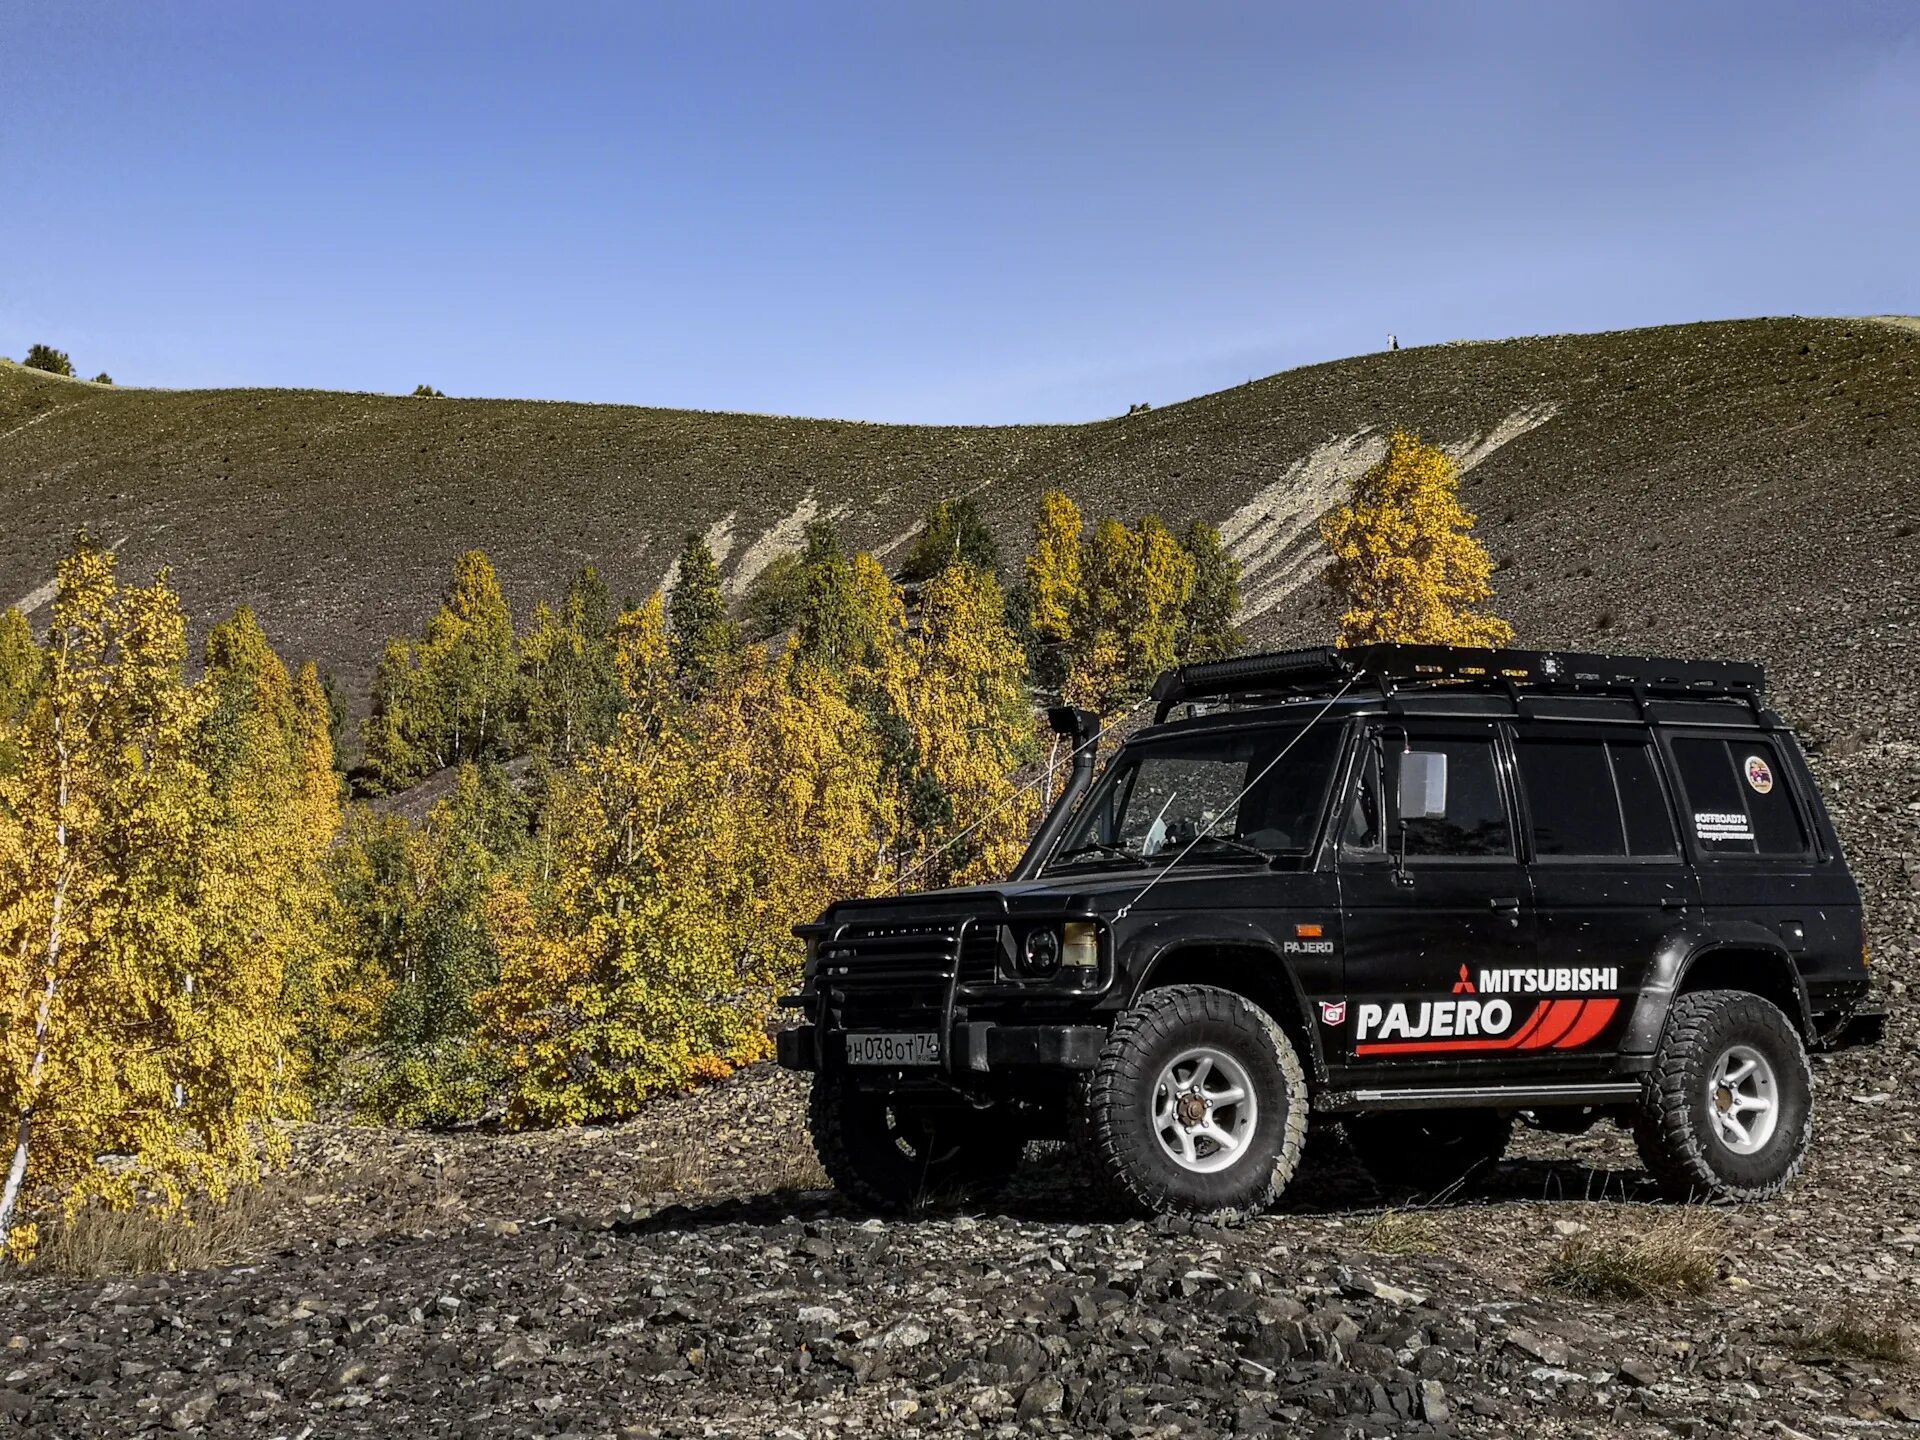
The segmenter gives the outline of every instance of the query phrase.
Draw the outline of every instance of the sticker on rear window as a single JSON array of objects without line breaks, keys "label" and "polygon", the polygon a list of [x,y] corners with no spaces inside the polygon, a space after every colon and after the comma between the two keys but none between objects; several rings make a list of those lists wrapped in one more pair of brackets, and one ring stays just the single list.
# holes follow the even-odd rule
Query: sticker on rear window
[{"label": "sticker on rear window", "polygon": [[1752,841],[1754,836],[1750,820],[1746,814],[1737,812],[1694,812],[1694,821],[1698,838],[1708,842]]},{"label": "sticker on rear window", "polygon": [[1748,784],[1756,792],[1762,794],[1769,793],[1773,787],[1774,781],[1770,766],[1764,758],[1758,755],[1749,755],[1744,762],[1744,773]]}]

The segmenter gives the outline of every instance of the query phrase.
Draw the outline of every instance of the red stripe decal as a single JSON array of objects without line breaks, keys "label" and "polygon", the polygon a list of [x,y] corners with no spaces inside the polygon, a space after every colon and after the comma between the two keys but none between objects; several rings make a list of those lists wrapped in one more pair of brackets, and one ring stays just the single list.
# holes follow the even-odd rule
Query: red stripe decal
[{"label": "red stripe decal", "polygon": [[1552,1013],[1541,1026],[1520,1048],[1529,1050],[1549,1047],[1572,1029],[1587,1003],[1581,1000],[1556,1000],[1549,1003]]},{"label": "red stripe decal", "polygon": [[1597,1036],[1613,1018],[1618,1010],[1620,1002],[1617,998],[1595,998],[1586,1002],[1586,1009],[1579,1023],[1565,1035],[1555,1042],[1555,1048],[1571,1049],[1586,1044]]}]

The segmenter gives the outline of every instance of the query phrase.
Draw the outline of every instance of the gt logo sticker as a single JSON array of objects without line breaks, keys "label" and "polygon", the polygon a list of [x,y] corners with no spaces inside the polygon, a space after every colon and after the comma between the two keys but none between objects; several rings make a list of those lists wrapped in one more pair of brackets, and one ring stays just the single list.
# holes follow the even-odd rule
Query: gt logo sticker
[{"label": "gt logo sticker", "polygon": [[1762,794],[1769,793],[1773,787],[1774,782],[1770,766],[1761,755],[1749,755],[1744,762],[1744,773],[1748,784],[1756,792]]},{"label": "gt logo sticker", "polygon": [[1343,1000],[1338,1002],[1320,1001],[1319,1006],[1322,1023],[1328,1026],[1338,1026],[1344,1023],[1347,1011],[1347,1002]]}]

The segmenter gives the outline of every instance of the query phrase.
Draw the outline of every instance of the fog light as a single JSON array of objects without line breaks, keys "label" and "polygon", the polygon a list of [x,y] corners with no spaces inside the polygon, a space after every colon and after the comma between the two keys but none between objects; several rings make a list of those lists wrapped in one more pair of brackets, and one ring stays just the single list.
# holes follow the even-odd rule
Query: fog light
[{"label": "fog light", "polygon": [[1035,977],[1051,974],[1059,965],[1061,948],[1059,934],[1051,928],[1042,927],[1029,931],[1025,938],[1021,959],[1020,968],[1023,974]]},{"label": "fog light", "polygon": [[1068,922],[1064,928],[1064,943],[1062,951],[1062,964],[1069,969],[1087,971],[1098,970],[1098,927],[1093,922]]}]

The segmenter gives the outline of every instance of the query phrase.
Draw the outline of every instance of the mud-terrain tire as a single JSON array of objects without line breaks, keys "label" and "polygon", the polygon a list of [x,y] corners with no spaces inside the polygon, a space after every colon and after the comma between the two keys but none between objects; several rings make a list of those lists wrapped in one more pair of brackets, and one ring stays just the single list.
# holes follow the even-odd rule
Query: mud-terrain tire
[{"label": "mud-terrain tire", "polygon": [[1024,1154],[1027,1134],[997,1111],[927,1103],[877,1090],[859,1089],[834,1076],[815,1074],[810,1100],[809,1124],[816,1155],[834,1187],[860,1207],[889,1214],[963,1203],[989,1195],[1010,1181]]},{"label": "mud-terrain tire", "polygon": [[1226,1216],[1252,1215],[1271,1206],[1294,1176],[1303,1150],[1309,1105],[1307,1081],[1295,1047],[1272,1017],[1240,996],[1211,986],[1183,985],[1151,991],[1117,1021],[1082,1094],[1078,1140],[1087,1164],[1117,1202],[1136,1212]]},{"label": "mud-terrain tire", "polygon": [[[1673,1001],[1653,1070],[1648,1075],[1633,1131],[1641,1159],[1666,1195],[1676,1200],[1751,1201],[1778,1195],[1802,1167],[1811,1131],[1812,1077],[1805,1049],[1798,1033],[1780,1009],[1762,997],[1744,991],[1708,990],[1684,994]],[[1724,1117],[1746,1131],[1752,1148],[1743,1148]],[[1768,1101],[1768,1110],[1745,1108],[1756,1098]]]},{"label": "mud-terrain tire", "polygon": [[1355,1157],[1381,1188],[1437,1195],[1472,1182],[1500,1160],[1511,1138],[1512,1117],[1491,1109],[1442,1109],[1382,1112],[1348,1117],[1342,1124]]}]

